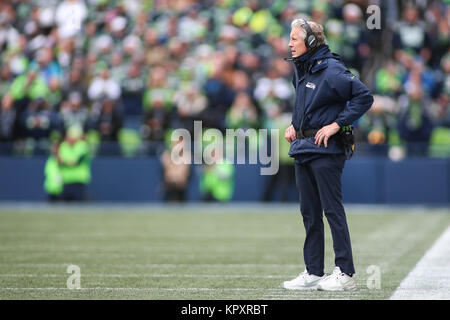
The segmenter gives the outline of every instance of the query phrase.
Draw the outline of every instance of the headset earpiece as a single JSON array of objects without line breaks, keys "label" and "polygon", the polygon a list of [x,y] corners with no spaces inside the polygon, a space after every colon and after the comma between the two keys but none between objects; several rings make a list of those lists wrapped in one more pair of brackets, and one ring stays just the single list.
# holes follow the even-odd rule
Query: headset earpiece
[{"label": "headset earpiece", "polygon": [[314,35],[310,35],[308,38],[308,47],[311,49],[315,47],[316,46],[316,42],[317,42],[315,37]]},{"label": "headset earpiece", "polygon": [[305,41],[305,45],[308,51],[315,48],[317,44],[317,40],[315,35],[312,30],[310,26],[307,22],[308,21],[304,20],[304,25],[306,33]]}]

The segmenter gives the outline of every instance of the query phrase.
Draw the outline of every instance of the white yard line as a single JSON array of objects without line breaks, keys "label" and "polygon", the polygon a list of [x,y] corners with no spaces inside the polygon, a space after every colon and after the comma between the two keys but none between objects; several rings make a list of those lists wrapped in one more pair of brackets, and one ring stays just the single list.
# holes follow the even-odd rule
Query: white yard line
[{"label": "white yard line", "polygon": [[412,300],[416,299],[425,300],[445,300],[450,299],[450,225],[434,244],[425,254],[399,286],[389,299],[394,300]]},{"label": "white yard line", "polygon": [[[229,274],[82,274],[82,277],[88,277],[111,278],[252,278],[261,279],[259,278],[268,279],[282,279],[287,278],[291,275],[263,275]],[[22,277],[27,278],[48,278],[67,277],[67,274],[0,274],[0,277],[5,278],[18,278]]]},{"label": "white yard line", "polygon": [[[235,263],[237,264],[223,263],[212,263],[188,264],[184,263],[180,264],[172,263],[141,263],[119,264],[114,263],[114,267],[177,267],[243,267],[260,267],[258,268],[272,267],[277,268],[282,267],[286,267],[299,268],[299,270],[305,266],[298,264],[266,264],[262,263],[256,264],[243,264]],[[0,263],[0,266],[21,267],[56,267],[60,266],[62,267],[70,265],[69,263],[60,263],[62,264],[54,263]],[[80,263],[79,266],[87,266],[91,267],[98,266],[104,267],[104,264],[100,264]]]},{"label": "white yard line", "polygon": [[[22,290],[33,291],[74,291],[72,292],[81,291],[257,291],[270,290],[272,289],[261,288],[183,288],[185,287],[177,288],[159,288],[155,287],[143,288],[128,288],[100,287],[96,287],[75,289],[71,289],[60,287],[40,287],[34,288],[26,287],[22,288],[12,287],[5,287],[0,289],[1,292],[2,290],[9,291],[18,291]],[[275,291],[280,289],[273,289]]]}]

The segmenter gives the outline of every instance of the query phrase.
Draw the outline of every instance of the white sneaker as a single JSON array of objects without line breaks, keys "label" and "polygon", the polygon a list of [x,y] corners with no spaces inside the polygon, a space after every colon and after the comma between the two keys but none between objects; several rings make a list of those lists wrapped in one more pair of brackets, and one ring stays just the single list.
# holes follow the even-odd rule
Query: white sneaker
[{"label": "white sneaker", "polygon": [[342,291],[355,290],[356,288],[355,282],[353,278],[342,272],[339,267],[335,267],[332,274],[326,277],[317,284],[317,289],[325,291]]},{"label": "white sneaker", "polygon": [[283,288],[290,290],[300,290],[317,289],[317,283],[321,280],[325,278],[325,275],[321,277],[311,274],[308,273],[306,269],[305,270],[305,271],[298,276],[292,280],[283,282]]}]

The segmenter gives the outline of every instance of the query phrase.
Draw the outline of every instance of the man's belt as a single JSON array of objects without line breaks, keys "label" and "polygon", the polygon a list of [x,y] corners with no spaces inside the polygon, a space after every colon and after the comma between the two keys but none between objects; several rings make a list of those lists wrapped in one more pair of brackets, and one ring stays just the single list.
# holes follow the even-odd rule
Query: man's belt
[{"label": "man's belt", "polygon": [[310,137],[314,137],[319,130],[317,129],[311,129],[307,130],[300,130],[296,131],[296,138],[298,139],[302,139]]}]

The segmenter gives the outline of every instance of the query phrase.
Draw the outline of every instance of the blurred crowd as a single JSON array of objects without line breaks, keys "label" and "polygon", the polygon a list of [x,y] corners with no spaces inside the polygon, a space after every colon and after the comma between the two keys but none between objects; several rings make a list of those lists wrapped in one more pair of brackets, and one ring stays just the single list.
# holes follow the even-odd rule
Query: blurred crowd
[{"label": "blurred crowd", "polygon": [[[296,0],[216,0],[12,0],[0,2],[0,154],[48,154],[53,143],[61,143],[70,127],[81,128],[83,138],[97,154],[158,154],[158,147],[168,148],[168,136],[173,128],[193,129],[193,120],[202,120],[204,128],[284,128],[289,125],[294,92],[292,85],[292,66],[283,59],[288,56],[288,38],[291,20],[300,17],[319,22],[324,26],[328,44],[333,52],[340,54],[345,64],[371,88],[375,96],[374,107],[357,123],[356,136],[364,151],[398,157],[401,150],[409,156],[430,154],[430,145],[444,156],[450,156],[450,112],[449,105],[450,83],[450,12],[448,0],[384,1],[358,0]],[[372,4],[379,5],[381,10],[381,29],[368,30],[366,8]]]}]

